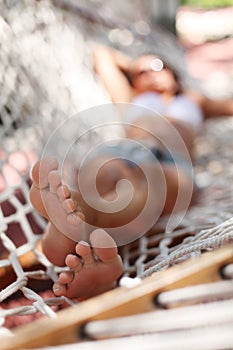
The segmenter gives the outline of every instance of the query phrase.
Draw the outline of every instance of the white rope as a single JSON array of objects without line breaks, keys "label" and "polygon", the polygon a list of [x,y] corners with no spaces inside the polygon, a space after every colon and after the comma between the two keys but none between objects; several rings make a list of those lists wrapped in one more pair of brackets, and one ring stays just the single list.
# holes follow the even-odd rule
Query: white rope
[{"label": "white rope", "polygon": [[[166,255],[162,256],[162,261],[156,264],[142,273],[139,277],[145,277],[150,275],[165,268],[166,267],[176,263],[182,258],[186,258],[192,253],[199,253],[203,250],[212,249],[216,249],[220,247],[225,244],[228,244],[233,241],[233,217],[227,221],[221,224],[215,228],[204,231],[204,234],[201,233],[190,242],[187,244],[182,245],[176,249],[167,256]],[[202,234],[205,238],[203,240]]]},{"label": "white rope", "polygon": [[0,292],[0,302],[1,302],[7,298],[12,295],[23,287],[27,284],[27,278],[26,276],[12,283]]}]

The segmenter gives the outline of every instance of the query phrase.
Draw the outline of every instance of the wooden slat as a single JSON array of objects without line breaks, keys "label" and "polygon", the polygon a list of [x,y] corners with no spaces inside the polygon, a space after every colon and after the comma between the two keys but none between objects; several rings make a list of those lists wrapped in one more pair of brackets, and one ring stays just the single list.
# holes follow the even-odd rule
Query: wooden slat
[{"label": "wooden slat", "polygon": [[60,311],[57,318],[51,319],[43,318],[25,326],[19,327],[15,330],[13,337],[6,337],[1,340],[1,350],[35,348],[51,345],[56,345],[76,342],[81,339],[81,326],[91,320],[104,319],[146,312],[156,308],[153,301],[160,292],[165,290],[169,290],[195,284],[213,282],[221,278],[220,271],[223,266],[233,262],[233,246],[230,245],[226,247],[211,253],[207,253],[196,259],[192,259],[161,272],[147,278],[140,284],[133,288],[128,289],[121,287],[88,300],[68,309]]}]

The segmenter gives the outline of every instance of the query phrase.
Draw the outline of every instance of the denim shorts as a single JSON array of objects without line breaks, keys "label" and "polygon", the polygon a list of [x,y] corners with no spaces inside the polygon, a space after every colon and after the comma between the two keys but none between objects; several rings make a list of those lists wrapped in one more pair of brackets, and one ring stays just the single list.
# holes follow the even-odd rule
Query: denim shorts
[{"label": "denim shorts", "polygon": [[157,161],[162,164],[170,164],[182,169],[187,173],[190,177],[193,176],[193,169],[192,165],[191,160],[187,159],[176,153],[171,153],[166,149],[160,148],[156,146],[151,146],[144,145],[141,141],[140,143],[133,140],[123,139],[125,140],[113,141],[115,142],[110,141],[97,146],[91,154],[91,158],[102,155],[109,155],[115,158],[121,159],[127,163],[130,168],[134,168],[139,165],[146,162],[152,162]]}]

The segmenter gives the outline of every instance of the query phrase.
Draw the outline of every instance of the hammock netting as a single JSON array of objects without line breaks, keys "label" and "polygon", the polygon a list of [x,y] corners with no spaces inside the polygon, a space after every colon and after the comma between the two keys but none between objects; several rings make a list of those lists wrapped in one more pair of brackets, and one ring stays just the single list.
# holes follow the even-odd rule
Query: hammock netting
[{"label": "hammock netting", "polygon": [[[158,28],[152,30],[150,26],[143,18],[143,9],[140,1],[127,3],[127,7],[139,9],[135,11],[127,11],[129,18],[125,14],[119,18],[125,18],[125,22],[120,22],[114,19],[114,7],[110,13],[105,1],[88,1],[76,3],[69,1],[25,1],[3,0],[0,5],[1,12],[0,23],[0,78],[1,90],[0,113],[0,165],[1,169],[0,188],[0,251],[1,255],[0,266],[0,335],[11,334],[10,328],[43,316],[56,317],[56,311],[68,305],[74,305],[75,301],[63,297],[57,298],[49,291],[52,283],[63,269],[52,265],[45,257],[38,246],[47,223],[33,209],[29,200],[30,176],[30,168],[34,161],[40,157],[45,143],[52,130],[61,122],[73,114],[96,105],[110,102],[110,98],[93,72],[91,57],[91,50],[95,42],[108,43],[132,55],[155,47],[155,52],[168,59],[181,73],[185,84],[195,84],[184,69],[181,50],[171,35]],[[196,140],[195,151],[195,180],[198,188],[196,201],[177,228],[173,232],[165,233],[168,218],[164,217],[145,235],[133,243],[121,248],[125,276],[143,278],[186,260],[200,255],[204,252],[217,249],[233,241],[233,148],[232,144],[233,118],[222,118],[207,122],[203,134]],[[126,23],[133,23],[130,27]]]}]

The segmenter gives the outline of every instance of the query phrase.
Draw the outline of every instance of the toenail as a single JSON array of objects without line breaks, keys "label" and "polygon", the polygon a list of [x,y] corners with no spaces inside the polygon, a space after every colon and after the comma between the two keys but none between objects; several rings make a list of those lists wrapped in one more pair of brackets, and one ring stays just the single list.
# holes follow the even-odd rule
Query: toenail
[{"label": "toenail", "polygon": [[72,213],[68,215],[67,216],[67,223],[72,225],[76,225],[75,226],[80,224],[82,221],[76,213]]},{"label": "toenail", "polygon": [[57,190],[57,194],[60,199],[65,199],[69,197],[70,196],[70,192],[69,188],[65,185],[60,186]]},{"label": "toenail", "polygon": [[49,189],[50,192],[54,194],[58,193],[57,192],[57,187],[53,186],[50,184]]},{"label": "toenail", "polygon": [[81,221],[85,221],[85,215],[81,212],[76,212],[77,216],[79,217]]},{"label": "toenail", "polygon": [[75,209],[75,207],[74,203],[72,199],[68,199],[64,200],[63,205],[63,207],[68,213],[72,213]]},{"label": "toenail", "polygon": [[54,286],[53,289],[54,292],[60,291],[60,287],[58,286]]},{"label": "toenail", "polygon": [[48,178],[49,182],[51,182],[54,184],[52,185],[58,187],[61,183],[60,175],[59,174],[57,170],[53,170],[48,174]]},{"label": "toenail", "polygon": [[79,241],[79,245],[88,246],[89,248],[89,244],[85,241]]}]

